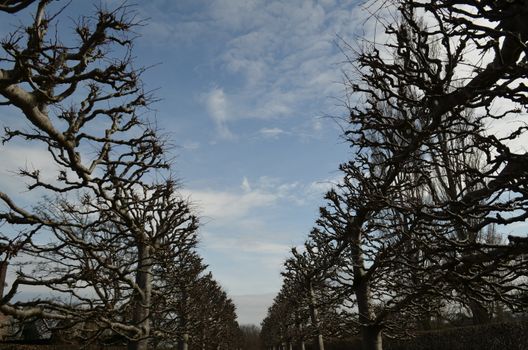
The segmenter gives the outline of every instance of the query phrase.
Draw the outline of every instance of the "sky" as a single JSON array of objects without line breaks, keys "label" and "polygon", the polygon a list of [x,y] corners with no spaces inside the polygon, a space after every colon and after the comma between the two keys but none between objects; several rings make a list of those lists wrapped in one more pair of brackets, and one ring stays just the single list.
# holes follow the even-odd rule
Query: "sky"
[{"label": "sky", "polygon": [[[174,146],[171,151],[175,158],[173,172],[181,181],[183,194],[190,198],[201,217],[199,252],[214,275],[235,302],[240,324],[260,323],[281,285],[281,265],[291,248],[302,244],[317,217],[324,193],[339,177],[338,164],[348,159],[349,149],[340,137],[341,129],[336,119],[346,115],[343,70],[347,69],[346,57],[341,49],[344,40],[351,43],[372,30],[365,20],[369,15],[356,1],[340,0],[267,0],[156,0],[146,2],[138,1],[134,8],[143,25],[135,29],[138,35],[134,50],[136,66],[150,67],[142,76],[147,90],[153,90],[159,101],[154,104],[151,117]],[[0,174],[2,185],[13,189],[18,180],[11,171],[29,161],[35,168],[50,166],[40,150],[19,143],[2,149],[3,170]],[[60,20],[63,27],[71,29],[73,16],[90,13],[99,2],[73,0],[68,10],[72,17]],[[118,6],[122,1],[107,0],[102,3],[110,7]],[[0,30],[4,33],[14,24],[0,23]],[[13,111],[11,122],[20,118]]]},{"label": "sky", "polygon": [[339,177],[338,164],[347,159],[348,148],[340,138],[341,131],[335,119],[346,114],[344,106],[343,65],[345,58],[338,45],[338,37],[353,38],[360,28],[365,14],[354,1],[280,1],[220,0],[216,1],[155,1],[139,7],[140,15],[148,18],[137,44],[138,57],[146,64],[159,64],[146,73],[145,80],[148,85],[159,88],[156,93],[161,99],[157,107],[157,119],[161,129],[167,131],[178,148],[175,170],[190,197],[202,215],[200,252],[216,278],[236,303],[239,323],[260,323],[282,283],[280,275],[281,266],[291,248],[303,243],[317,216],[324,192]]},{"label": "sky", "polygon": [[[346,43],[357,46],[358,38],[381,38],[368,9],[361,6],[361,0],[177,0],[137,1],[133,8],[143,25],[135,28],[137,36],[134,51],[136,67],[149,67],[143,75],[145,86],[159,99],[148,116],[175,147],[170,150],[174,160],[173,174],[181,181],[183,195],[190,199],[201,218],[199,251],[205,262],[237,306],[238,321],[242,324],[260,324],[281,285],[280,267],[292,248],[303,243],[316,219],[325,191],[339,179],[338,165],[349,158],[350,150],[341,138],[339,119],[347,114],[343,72],[350,68],[343,50]],[[15,143],[2,148],[0,154],[0,190],[7,189],[21,196],[25,193],[24,186],[12,171],[26,164],[39,170],[53,167],[45,151],[23,143]],[[61,28],[73,29],[73,18],[91,14],[98,3],[112,8],[121,4],[121,0],[73,1],[60,21]],[[24,123],[16,111],[3,108],[0,126]],[[6,33],[23,20],[26,14],[16,15],[11,23],[0,21],[0,33]],[[526,142],[520,142],[518,149],[526,151]],[[494,130],[506,129],[508,125],[501,125]]]},{"label": "sky", "polygon": [[236,303],[240,323],[260,323],[282,283],[280,275],[281,266],[291,248],[303,243],[315,220],[325,191],[339,179],[338,165],[349,158],[349,149],[340,137],[342,131],[335,119],[347,115],[343,72],[350,68],[341,49],[344,41],[355,46],[359,37],[380,38],[369,12],[357,1],[319,0],[205,0],[157,1],[137,5],[139,16],[146,19],[136,46],[138,61],[145,65],[155,65],[144,75],[145,83],[154,89],[161,100],[156,106],[158,123],[176,145],[175,173],[182,181],[184,189],[202,215],[200,252],[216,277]]}]

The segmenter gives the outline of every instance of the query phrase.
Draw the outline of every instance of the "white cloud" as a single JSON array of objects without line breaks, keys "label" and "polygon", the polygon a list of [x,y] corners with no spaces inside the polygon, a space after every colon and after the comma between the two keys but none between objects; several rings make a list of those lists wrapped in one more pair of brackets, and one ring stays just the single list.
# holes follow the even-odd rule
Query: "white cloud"
[{"label": "white cloud", "polygon": [[42,194],[46,191],[40,190],[27,191],[27,185],[32,182],[30,179],[19,175],[19,170],[31,171],[38,171],[42,181],[50,183],[56,183],[59,168],[45,148],[39,147],[36,145],[13,142],[7,144],[0,149],[0,162],[3,166],[0,170],[0,183],[2,187],[0,191],[6,192],[17,200],[23,200],[33,204],[42,197]]},{"label": "white cloud", "polygon": [[303,198],[305,193],[303,186],[297,182],[289,183],[281,183],[278,179],[262,176],[256,182],[252,187],[247,177],[243,178],[239,189],[225,190],[203,189],[187,189],[183,191],[198,208],[202,215],[207,218],[217,222],[219,221],[228,223],[245,217],[254,210],[273,206],[277,204],[279,200],[285,200],[300,205],[304,204]]},{"label": "white cloud", "polygon": [[[289,244],[276,243],[264,240],[266,236],[263,237],[259,240],[254,238],[256,231],[246,235],[242,234],[231,237],[221,236],[213,234],[208,231],[203,235],[207,249],[224,252],[229,254],[236,250],[237,254],[237,259],[242,260],[250,259],[253,262],[260,260],[266,260],[270,258],[277,257],[279,258],[279,263],[281,263],[283,259],[291,248]],[[261,226],[258,222],[256,226]],[[258,232],[260,233],[261,227]]]},{"label": "white cloud", "polygon": [[187,141],[189,142],[185,142],[182,147],[186,150],[195,150],[199,148],[200,148],[200,143],[191,141]]},{"label": "white cloud", "polygon": [[241,187],[244,191],[245,192],[249,192],[251,191],[251,187],[247,178],[248,177],[244,177],[242,182]]},{"label": "white cloud", "polygon": [[213,88],[207,95],[205,100],[207,109],[210,116],[215,123],[220,137],[226,139],[232,139],[234,136],[229,129],[227,124],[228,116],[228,103],[227,98],[222,88]]},{"label": "white cloud", "polygon": [[341,1],[337,4],[326,3],[323,7],[318,3],[302,1],[259,1],[239,14],[236,21],[224,21],[226,10],[214,6],[210,9],[213,17],[218,19],[216,23],[220,28],[236,28],[244,33],[228,39],[221,58],[227,70],[244,78],[246,82],[237,90],[232,92],[232,101],[236,111],[233,119],[248,118],[277,118],[301,116],[306,107],[312,104],[321,110],[326,110],[331,103],[330,98],[344,95],[341,83],[341,71],[338,64],[343,61],[343,56],[334,43],[337,33],[348,39],[363,26],[363,20],[366,14],[350,1]]},{"label": "white cloud", "polygon": [[339,184],[343,182],[342,173],[337,171],[334,176],[324,179],[311,182],[306,188],[306,193],[309,193],[319,195],[322,197],[327,191]]},{"label": "white cloud", "polygon": [[[207,50],[211,55],[196,64],[214,70],[214,78],[224,74],[230,81],[236,81],[235,85],[229,87],[229,95],[222,87],[206,92],[208,110],[216,125],[220,137],[224,139],[234,138],[229,126],[241,119],[249,118],[268,119],[290,117],[306,117],[306,111],[328,112],[336,102],[331,98],[341,98],[343,94],[341,63],[345,59],[334,42],[337,34],[351,41],[356,34],[366,31],[373,34],[373,28],[365,28],[365,18],[369,15],[353,0],[329,0],[316,2],[300,0],[283,1],[247,0],[213,0],[194,3],[184,1],[179,5],[167,3],[144,5],[145,16],[151,18],[144,30],[148,43],[157,42],[162,45],[172,45],[176,47],[190,43],[215,42],[214,47]],[[314,128],[312,132],[320,132],[321,128]]]},{"label": "white cloud", "polygon": [[320,119],[317,119],[313,121],[312,127],[314,131],[319,131],[321,130],[323,126],[322,127],[322,123]]},{"label": "white cloud", "polygon": [[258,9],[260,1],[254,0],[218,0],[214,1],[211,1],[210,8],[210,14],[217,23],[219,25],[227,29],[235,31],[251,26],[250,18],[246,14],[254,13]]},{"label": "white cloud", "polygon": [[312,194],[318,194],[323,195],[332,188],[335,184],[335,183],[328,181],[323,181],[319,182],[313,182],[309,185],[307,189],[307,193]]},{"label": "white cloud", "polygon": [[[280,273],[285,258],[293,246],[297,246],[303,242],[318,212],[312,202],[322,200],[322,195],[327,188],[318,183],[285,182],[273,177],[262,176],[255,179],[243,177],[238,186],[224,189],[189,189],[186,193],[198,208],[204,218],[201,233],[200,252],[216,278],[226,287],[229,294],[252,294],[256,291],[276,293],[280,287]],[[251,304],[243,304],[237,311],[244,323],[255,323],[262,316],[256,312]],[[285,217],[289,223],[284,226]]]},{"label": "white cloud", "polygon": [[[305,184],[298,182],[282,182],[277,178],[262,176],[252,182],[244,176],[238,188],[221,190],[213,189],[187,189],[182,192],[189,197],[204,218],[216,226],[242,228],[246,230],[259,230],[259,219],[264,209],[278,207],[286,203],[303,206],[321,198],[328,189],[339,181],[338,177]],[[262,245],[263,250],[266,245]]]},{"label": "white cloud", "polygon": [[209,217],[215,220],[219,219],[226,220],[233,220],[244,216],[253,209],[268,206],[275,202],[277,198],[276,194],[263,192],[259,190],[250,191],[242,193],[235,193],[226,191],[204,190],[191,190],[191,197],[193,201],[200,208],[204,216]]},{"label": "white cloud", "polygon": [[259,130],[259,133],[263,136],[267,138],[276,138],[281,135],[284,134],[288,133],[287,132],[279,128],[273,127],[275,128],[263,128]]}]

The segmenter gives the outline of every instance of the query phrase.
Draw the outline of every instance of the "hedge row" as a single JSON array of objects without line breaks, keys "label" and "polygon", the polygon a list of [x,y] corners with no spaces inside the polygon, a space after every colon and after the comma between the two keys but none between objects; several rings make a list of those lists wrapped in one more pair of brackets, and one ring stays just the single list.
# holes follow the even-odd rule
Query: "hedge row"
[{"label": "hedge row", "polygon": [[[34,344],[30,345],[26,344],[16,344],[10,343],[12,344],[4,343],[5,344],[0,343],[0,350],[80,350],[82,346],[77,346],[69,344],[62,344],[48,345]],[[126,347],[103,347],[96,345],[88,346],[82,347],[82,350],[126,350]]]},{"label": "hedge row", "polygon": [[444,350],[448,349],[453,350],[528,350],[528,322],[524,321],[522,322],[514,322],[464,327],[443,330],[431,331],[421,333],[416,337],[408,341],[385,341],[384,350]]}]

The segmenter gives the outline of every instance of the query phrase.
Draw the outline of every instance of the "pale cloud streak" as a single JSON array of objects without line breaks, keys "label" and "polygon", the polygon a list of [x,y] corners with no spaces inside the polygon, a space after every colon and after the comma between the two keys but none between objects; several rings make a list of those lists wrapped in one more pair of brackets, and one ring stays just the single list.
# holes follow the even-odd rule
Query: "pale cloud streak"
[{"label": "pale cloud streak", "polygon": [[247,216],[253,211],[257,209],[261,209],[275,205],[281,200],[288,200],[296,202],[298,195],[295,191],[299,185],[298,183],[280,183],[279,180],[263,176],[258,179],[252,186],[249,180],[246,176],[241,181],[240,188],[222,190],[208,189],[190,189],[184,190],[184,194],[189,197],[204,217],[212,220],[231,223]]},{"label": "pale cloud streak", "polygon": [[206,104],[207,110],[210,116],[214,122],[216,126],[219,136],[224,139],[232,139],[234,136],[228,127],[227,123],[228,119],[228,103],[227,98],[222,88],[213,88],[206,96]]},{"label": "pale cloud streak", "polygon": [[274,127],[272,128],[263,128],[259,130],[259,132],[263,137],[268,138],[277,138],[281,135],[289,133],[279,128]]},{"label": "pale cloud streak", "polygon": [[31,183],[31,179],[24,177],[19,174],[20,170],[29,171],[29,172],[38,171],[42,181],[53,184],[57,184],[57,174],[60,169],[47,150],[30,143],[18,142],[13,142],[7,144],[0,149],[0,162],[3,166],[0,170],[0,184],[2,184],[1,191],[5,192],[14,199],[25,204],[36,205],[46,191],[38,188],[28,192],[27,186]]},{"label": "pale cloud streak", "polygon": [[215,220],[234,220],[243,217],[248,214],[252,209],[269,206],[278,200],[277,194],[264,192],[258,189],[251,191],[247,191],[240,193],[226,191],[206,190],[190,190],[192,200],[198,207],[205,217]]},{"label": "pale cloud streak", "polygon": [[[251,182],[247,177],[243,178],[239,187],[225,190],[205,189],[188,189],[183,191],[185,196],[189,198],[204,219],[206,236],[204,243],[216,249],[231,248],[236,247],[246,252],[285,253],[291,242],[277,242],[277,238],[281,236],[288,237],[280,233],[270,234],[267,220],[266,210],[275,210],[285,205],[300,207],[313,204],[313,200],[320,199],[329,188],[338,182],[338,178],[303,184],[299,182],[281,182],[279,179],[263,176]],[[223,235],[216,242],[216,235],[209,232],[230,229],[230,233]]]},{"label": "pale cloud streak", "polygon": [[[212,55],[197,64],[196,69],[209,69],[215,73],[215,89],[206,88],[206,108],[215,125],[220,139],[230,140],[234,136],[229,126],[243,119],[303,118],[299,123],[316,115],[305,115],[308,108],[315,113],[336,111],[334,98],[342,98],[344,93],[341,68],[344,56],[335,43],[337,35],[350,40],[364,31],[364,19],[368,14],[358,6],[356,1],[349,0],[331,1],[315,1],[293,0],[289,1],[239,0],[214,0],[209,2],[199,0],[194,7],[189,0],[175,6],[164,2],[163,7],[155,4],[146,5],[144,10],[155,24],[146,26],[143,33],[148,44],[171,45],[177,46],[213,40],[216,48],[207,48]],[[323,128],[313,129],[313,133],[320,133]],[[216,78],[221,73],[222,79]]]}]

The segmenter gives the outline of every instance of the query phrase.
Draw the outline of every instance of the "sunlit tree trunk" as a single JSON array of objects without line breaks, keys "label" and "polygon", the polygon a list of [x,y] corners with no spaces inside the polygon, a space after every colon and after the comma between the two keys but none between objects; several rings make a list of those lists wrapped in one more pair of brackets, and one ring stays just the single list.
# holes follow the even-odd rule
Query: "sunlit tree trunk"
[{"label": "sunlit tree trunk", "polygon": [[135,292],[134,300],[133,319],[133,324],[141,330],[140,336],[138,340],[129,341],[128,350],[148,350],[148,338],[150,334],[150,315],[152,284],[152,276],[151,272],[152,264],[152,258],[150,252],[150,248],[147,244],[145,238],[139,239],[138,246],[138,268],[136,274],[136,283],[139,290]]},{"label": "sunlit tree trunk", "polygon": [[188,326],[188,317],[187,313],[188,307],[188,295],[187,291],[185,287],[183,287],[181,298],[181,302],[183,306],[182,309],[184,310],[181,316],[181,323],[180,325],[182,333],[181,337],[178,342],[178,350],[188,350],[189,333]]},{"label": "sunlit tree trunk", "polygon": [[[188,350],[189,333],[184,333],[181,338],[178,344],[178,349],[181,350]],[[203,343],[202,348],[205,349],[205,343]]]},{"label": "sunlit tree trunk", "polygon": [[382,350],[382,333],[381,328],[377,325],[373,324],[373,313],[371,301],[370,281],[366,279],[365,264],[361,244],[361,228],[353,224],[348,229],[348,238],[350,243],[353,263],[354,283],[357,287],[355,292],[358,306],[358,310],[362,341],[362,350]]},{"label": "sunlit tree trunk", "polygon": [[318,350],[324,350],[324,340],[320,330],[320,322],[318,312],[318,310],[316,306],[316,302],[315,293],[312,285],[310,283],[309,290],[309,306],[311,315],[311,319],[312,323],[316,328],[317,332],[317,338]]}]

